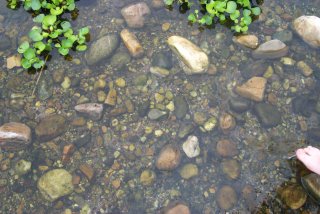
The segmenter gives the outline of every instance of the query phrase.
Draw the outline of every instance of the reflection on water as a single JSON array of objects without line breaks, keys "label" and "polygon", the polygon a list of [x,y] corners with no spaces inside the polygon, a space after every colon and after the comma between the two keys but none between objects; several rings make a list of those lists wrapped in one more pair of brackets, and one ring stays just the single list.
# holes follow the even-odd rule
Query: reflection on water
[{"label": "reflection on water", "polygon": [[[165,9],[159,0],[145,1],[146,5],[140,3],[139,12],[146,15],[144,20],[132,18],[125,20],[122,8],[136,1],[98,0],[94,1],[80,0],[79,5],[79,16],[74,23],[75,27],[88,25],[91,29],[91,48],[85,53],[74,53],[72,62],[64,61],[58,54],[53,56],[36,89],[36,97],[31,96],[38,75],[30,75],[18,67],[7,69],[7,59],[16,54],[16,48],[33,24],[30,16],[23,11],[10,11],[5,6],[5,2],[0,2],[0,44],[2,68],[0,72],[0,124],[19,134],[20,139],[13,137],[7,145],[0,140],[0,171],[1,213],[151,213],[189,207],[192,213],[223,213],[225,209],[233,213],[276,213],[291,212],[300,206],[300,211],[316,213],[318,206],[301,187],[300,177],[310,174],[294,159],[286,160],[296,149],[310,144],[319,147],[319,123],[320,103],[319,90],[320,54],[319,49],[311,48],[296,34],[291,25],[292,20],[302,15],[320,16],[319,1],[267,1],[262,5],[263,15],[249,27],[249,34],[257,36],[260,45],[272,39],[279,39],[286,45],[273,53],[274,59],[263,52],[259,60],[252,57],[253,50],[238,45],[229,29],[218,24],[212,29],[199,30],[197,25],[189,26],[186,19],[187,15]],[[188,75],[174,52],[168,47],[167,40],[170,36],[181,36],[200,47],[192,57],[197,57],[197,51],[204,52],[211,63],[205,74]],[[60,185],[61,189],[53,191],[50,182]],[[130,33],[120,37],[120,33],[125,27]],[[27,125],[18,127],[10,122],[17,122]],[[320,193],[316,186],[312,191]],[[2,126],[0,134],[6,132]]]}]

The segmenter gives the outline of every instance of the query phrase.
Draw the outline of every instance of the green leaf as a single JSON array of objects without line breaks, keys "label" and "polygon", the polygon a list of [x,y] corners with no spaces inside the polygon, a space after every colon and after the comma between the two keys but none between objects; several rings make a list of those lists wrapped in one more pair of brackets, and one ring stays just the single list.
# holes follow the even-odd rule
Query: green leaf
[{"label": "green leaf", "polygon": [[31,2],[31,6],[32,10],[34,10],[35,11],[40,9],[41,8],[41,4],[39,0],[32,0]]},{"label": "green leaf", "polygon": [[68,39],[63,39],[61,42],[61,44],[63,48],[67,48],[67,49],[72,47],[73,45],[73,41],[72,41]]},{"label": "green leaf", "polygon": [[76,48],[77,51],[85,51],[87,48],[87,46],[85,45],[78,45]]},{"label": "green leaf", "polygon": [[33,27],[31,31],[29,32],[29,36],[32,40],[33,41],[35,42],[40,41],[44,38],[43,37],[41,34],[41,29],[37,27]]},{"label": "green leaf", "polygon": [[85,28],[81,28],[79,31],[79,35],[87,35],[89,32],[89,28],[87,27],[83,27]]},{"label": "green leaf", "polygon": [[25,56],[23,57],[29,60],[33,58],[35,58],[36,54],[35,56],[35,50],[34,49],[29,47],[23,54]]},{"label": "green leaf", "polygon": [[245,16],[242,18],[245,25],[250,25],[252,21],[251,17],[249,16]]},{"label": "green leaf", "polygon": [[54,39],[57,38],[58,38],[59,34],[59,32],[57,31],[52,32],[50,35],[49,33],[49,37]]},{"label": "green leaf", "polygon": [[193,23],[196,22],[196,18],[195,14],[191,13],[190,13],[188,17],[188,20]]},{"label": "green leaf", "polygon": [[21,54],[25,52],[29,47],[29,45],[30,47],[29,42],[26,41],[24,42],[20,45],[18,49],[18,53],[22,53]]},{"label": "green leaf", "polygon": [[75,9],[75,5],[76,4],[73,3],[69,4],[67,8],[69,11],[73,11]]},{"label": "green leaf", "polygon": [[69,49],[61,47],[58,49],[58,50],[60,54],[64,56],[68,54],[69,53]]},{"label": "green leaf", "polygon": [[47,26],[51,26],[54,25],[55,21],[56,23],[57,17],[58,16],[52,15],[46,15],[44,18],[42,23]]},{"label": "green leaf", "polygon": [[225,21],[226,19],[225,15],[223,14],[222,13],[219,17],[220,21]]},{"label": "green leaf", "polygon": [[248,9],[244,9],[243,12],[243,16],[246,16],[244,17],[249,16],[251,15],[251,11]]},{"label": "green leaf", "polygon": [[261,14],[261,10],[260,7],[253,7],[255,8],[251,8],[252,13],[257,16]]},{"label": "green leaf", "polygon": [[70,30],[71,26],[70,22],[66,21],[62,21],[64,22],[60,22],[62,23],[60,24],[63,30],[63,32],[66,32],[69,28]]},{"label": "green leaf", "polygon": [[169,6],[171,6],[172,5],[174,0],[164,0],[165,4]]},{"label": "green leaf", "polygon": [[64,11],[64,9],[59,7],[55,7],[57,8],[51,8],[50,11],[51,15],[59,15],[63,13]]},{"label": "green leaf", "polygon": [[45,49],[46,45],[41,41],[34,43],[34,45],[33,46],[40,51],[40,53]]},{"label": "green leaf", "polygon": [[233,1],[229,1],[227,4],[227,7],[225,11],[226,11],[226,12],[231,14],[235,12],[237,8],[237,3]]},{"label": "green leaf", "polygon": [[216,1],[216,4],[215,9],[220,12],[225,12],[226,8],[226,4],[227,6],[226,2],[224,2]]},{"label": "green leaf", "polygon": [[247,32],[248,30],[248,26],[244,26],[242,27],[241,28],[242,33],[243,32]]},{"label": "green leaf", "polygon": [[230,14],[230,18],[235,21],[240,15],[239,9],[238,11],[237,9],[234,13]]},{"label": "green leaf", "polygon": [[41,14],[37,15],[37,16],[33,18],[33,21],[37,23],[42,23],[44,16],[44,14]]},{"label": "green leaf", "polygon": [[32,66],[31,65],[30,61],[24,58],[21,60],[21,64],[24,69],[28,69]]},{"label": "green leaf", "polygon": [[39,69],[43,67],[45,63],[43,62],[45,61],[41,60],[40,61],[33,64],[33,67],[37,69]]},{"label": "green leaf", "polygon": [[206,5],[206,11],[210,14],[215,15],[216,12],[214,8],[215,3],[213,1],[207,4]]}]

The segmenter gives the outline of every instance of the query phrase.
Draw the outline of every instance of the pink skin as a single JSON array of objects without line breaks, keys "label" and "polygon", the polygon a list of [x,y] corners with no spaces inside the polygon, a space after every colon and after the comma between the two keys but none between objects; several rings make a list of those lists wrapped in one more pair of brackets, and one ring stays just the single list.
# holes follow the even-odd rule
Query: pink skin
[{"label": "pink skin", "polygon": [[296,152],[297,157],[308,169],[317,174],[320,175],[320,150],[314,147],[310,146],[307,146],[309,147],[298,149]]}]

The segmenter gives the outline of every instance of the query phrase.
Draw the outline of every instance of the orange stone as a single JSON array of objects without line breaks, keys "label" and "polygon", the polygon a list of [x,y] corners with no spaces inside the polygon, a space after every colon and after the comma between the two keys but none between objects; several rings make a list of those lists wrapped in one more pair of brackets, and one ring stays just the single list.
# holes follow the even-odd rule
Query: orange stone
[{"label": "orange stone", "polygon": [[92,167],[87,164],[81,164],[79,168],[82,173],[87,177],[89,181],[93,178],[94,174],[94,171]]}]

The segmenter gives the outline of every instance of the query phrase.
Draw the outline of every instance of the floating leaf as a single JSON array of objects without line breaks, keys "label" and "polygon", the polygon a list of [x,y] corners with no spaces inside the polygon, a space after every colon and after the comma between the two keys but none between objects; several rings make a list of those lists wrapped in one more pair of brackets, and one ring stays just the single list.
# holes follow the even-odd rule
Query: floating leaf
[{"label": "floating leaf", "polygon": [[58,49],[58,50],[60,54],[64,56],[68,54],[69,53],[69,49],[61,47]]},{"label": "floating leaf", "polygon": [[261,10],[260,7],[253,7],[255,8],[251,8],[252,13],[257,16],[261,14]]},{"label": "floating leaf", "polygon": [[57,8],[52,8],[51,7],[50,12],[52,15],[57,15],[55,16],[60,15],[63,13],[64,9],[59,7],[55,7]]},{"label": "floating leaf", "polygon": [[33,27],[31,31],[29,32],[29,36],[32,40],[33,41],[35,42],[40,41],[44,38],[43,37],[41,34],[41,29],[37,27]]},{"label": "floating leaf", "polygon": [[85,51],[87,48],[87,46],[85,45],[78,45],[76,48],[77,51]]},{"label": "floating leaf", "polygon": [[229,1],[227,4],[226,12],[230,13],[231,14],[235,12],[237,8],[237,3],[233,1]]},{"label": "floating leaf", "polygon": [[34,49],[29,47],[23,54],[25,56],[23,57],[29,60],[33,58],[35,58],[36,54],[35,56],[35,50]]},{"label": "floating leaf", "polygon": [[33,67],[37,69],[39,69],[43,67],[45,63],[43,62],[45,61],[41,60],[40,61],[33,64]]},{"label": "floating leaf", "polygon": [[246,9],[244,9],[243,12],[243,16],[244,16],[247,17],[245,16],[250,16],[251,12],[250,10]]},{"label": "floating leaf", "polygon": [[41,8],[41,4],[39,0],[31,0],[31,6],[32,10],[34,10],[35,11],[40,9]]},{"label": "floating leaf", "polygon": [[193,23],[196,21],[196,17],[195,14],[191,13],[190,13],[188,17],[188,20]]},{"label": "floating leaf", "polygon": [[64,48],[71,48],[73,45],[73,41],[68,39],[63,39],[61,42],[61,46]]},{"label": "floating leaf", "polygon": [[33,46],[40,51],[40,53],[45,49],[46,45],[41,41],[34,43],[34,45]]},{"label": "floating leaf", "polygon": [[21,64],[24,69],[28,69],[32,66],[31,65],[30,61],[24,58],[21,60]]},{"label": "floating leaf", "polygon": [[34,22],[38,23],[42,23],[43,19],[45,15],[44,14],[40,14],[36,16],[33,20]]},{"label": "floating leaf", "polygon": [[76,4],[73,3],[69,4],[67,8],[69,11],[73,11],[75,9],[75,5]]},{"label": "floating leaf", "polygon": [[89,32],[89,28],[87,27],[83,27],[85,28],[81,28],[79,31],[79,34],[82,35],[87,35]]},{"label": "floating leaf", "polygon": [[28,49],[30,45],[29,46],[29,42],[26,41],[24,42],[19,46],[18,51],[18,52],[22,54],[23,53]]},{"label": "floating leaf", "polygon": [[58,16],[52,15],[46,15],[44,18],[42,23],[47,26],[51,26],[54,25],[55,21],[56,23],[57,17]]},{"label": "floating leaf", "polygon": [[66,21],[62,21],[64,22],[60,22],[62,23],[60,24],[64,32],[71,28],[71,26],[70,22]]}]

